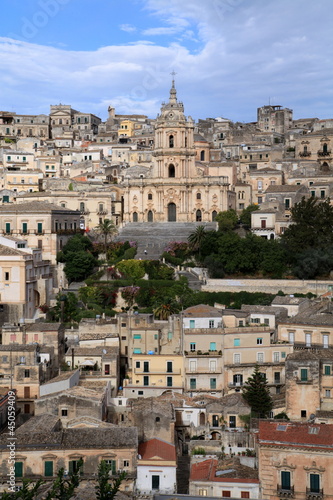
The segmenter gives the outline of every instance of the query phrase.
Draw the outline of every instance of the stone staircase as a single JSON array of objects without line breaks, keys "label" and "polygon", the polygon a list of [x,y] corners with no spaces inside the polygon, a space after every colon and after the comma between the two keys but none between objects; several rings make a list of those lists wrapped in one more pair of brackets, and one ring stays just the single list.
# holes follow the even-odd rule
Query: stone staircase
[{"label": "stone staircase", "polygon": [[[198,226],[203,225],[207,231],[211,230],[215,230],[217,226],[215,222],[190,222],[186,223],[178,222],[163,222],[159,223],[128,223],[119,230],[116,241],[136,241],[138,246],[136,259],[158,260],[170,241],[179,241],[186,242],[189,235],[195,231]],[[146,249],[147,254],[144,253]]]},{"label": "stone staircase", "polygon": [[177,494],[189,494],[189,487],[190,465],[190,455],[184,455],[182,456],[178,456],[177,461],[178,461],[177,466],[176,476],[177,484]]}]

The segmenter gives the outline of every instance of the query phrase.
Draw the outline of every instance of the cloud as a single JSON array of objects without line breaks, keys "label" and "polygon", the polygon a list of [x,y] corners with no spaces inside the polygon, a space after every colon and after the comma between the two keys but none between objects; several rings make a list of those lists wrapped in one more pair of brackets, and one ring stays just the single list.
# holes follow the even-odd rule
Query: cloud
[{"label": "cloud", "polygon": [[137,28],[136,27],[129,24],[122,24],[119,26],[120,30],[130,33],[136,32],[137,30]]},{"label": "cloud", "polygon": [[[274,95],[278,104],[293,108],[296,118],[304,116],[333,117],[331,46],[331,1],[309,2],[304,10],[304,0],[281,0],[274,2],[230,0],[143,0],[140,24],[148,27],[142,32],[136,31],[149,39],[138,40],[122,45],[118,43],[90,51],[74,51],[0,38],[0,109],[14,109],[18,112],[47,112],[50,103],[65,102],[82,111],[91,111],[105,118],[108,103],[115,103],[119,113],[142,113],[155,117],[161,101],[167,99],[173,68],[177,72],[176,83],[179,99],[184,100],[185,112],[197,118],[220,115],[239,121],[255,121],[257,107],[267,103],[270,96]],[[148,38],[159,35],[168,36],[168,43],[157,40],[153,42]]]}]

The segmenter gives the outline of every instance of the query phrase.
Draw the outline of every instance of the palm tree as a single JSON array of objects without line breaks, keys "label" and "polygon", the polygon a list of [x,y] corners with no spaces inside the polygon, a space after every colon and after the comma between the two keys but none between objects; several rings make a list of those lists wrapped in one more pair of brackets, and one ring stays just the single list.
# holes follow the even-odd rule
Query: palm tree
[{"label": "palm tree", "polygon": [[188,236],[188,242],[192,251],[196,252],[197,250],[199,253],[199,261],[201,257],[201,255],[200,248],[203,241],[207,234],[203,225],[201,225],[197,227],[195,231]]},{"label": "palm tree", "polygon": [[104,221],[100,222],[96,227],[95,229],[100,235],[104,237],[104,247],[105,253],[106,255],[108,240],[112,240],[112,237],[118,233],[118,230],[115,225],[113,221],[108,219],[104,219]]},{"label": "palm tree", "polygon": [[179,305],[174,299],[170,298],[167,298],[163,301],[159,301],[161,302],[157,303],[155,308],[153,311],[155,317],[161,320],[167,320],[171,315],[176,314],[178,313],[180,309]]}]

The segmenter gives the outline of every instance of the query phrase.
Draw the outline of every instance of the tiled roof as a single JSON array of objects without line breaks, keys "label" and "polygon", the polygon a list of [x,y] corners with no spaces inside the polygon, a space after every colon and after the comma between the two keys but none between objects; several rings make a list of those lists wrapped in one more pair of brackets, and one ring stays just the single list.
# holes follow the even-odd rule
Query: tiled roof
[{"label": "tiled roof", "polygon": [[268,186],[265,192],[268,193],[285,193],[298,192],[300,189],[306,187],[303,185],[271,185],[269,186]]},{"label": "tiled roof", "polygon": [[138,452],[142,459],[143,460],[155,460],[176,461],[176,451],[175,446],[162,440],[154,438],[146,442],[140,444]]},{"label": "tiled roof", "polygon": [[13,248],[0,244],[0,256],[26,256],[30,254],[27,254],[27,253]]},{"label": "tiled roof", "polygon": [[328,450],[332,453],[333,451],[333,425],[327,424],[316,424],[292,422],[259,421],[259,445],[272,445],[277,447],[281,446],[285,447],[286,446],[294,448],[299,447],[320,448]]},{"label": "tiled roof", "polygon": [[[226,461],[225,460],[221,466],[216,459],[209,459],[192,465],[190,475],[190,481],[201,481],[224,482],[257,483],[259,482],[257,470],[240,464],[238,459],[231,459]],[[223,471],[229,471],[224,473]]]},{"label": "tiled roof", "polygon": [[200,305],[193,306],[188,308],[183,311],[183,317],[217,317],[221,318],[222,316],[221,312],[217,309],[211,306],[203,304],[198,304]]},{"label": "tiled roof", "polygon": [[68,213],[69,212],[74,214],[78,213],[78,211],[67,209],[69,208],[64,208],[55,204],[50,203],[43,201],[32,201],[30,202],[26,202],[15,204],[7,204],[0,206],[0,213],[14,213],[18,214],[25,213],[50,213],[53,211],[64,212]]},{"label": "tiled roof", "polygon": [[27,325],[26,330],[35,332],[40,331],[44,332],[53,331],[58,331],[61,325],[61,323],[50,323],[42,322],[38,322],[30,325]]}]

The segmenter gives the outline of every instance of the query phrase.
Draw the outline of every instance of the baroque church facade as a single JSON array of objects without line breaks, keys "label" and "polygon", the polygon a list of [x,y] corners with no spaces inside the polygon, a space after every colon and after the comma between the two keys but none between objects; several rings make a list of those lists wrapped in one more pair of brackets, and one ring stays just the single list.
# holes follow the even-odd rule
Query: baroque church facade
[{"label": "baroque church facade", "polygon": [[214,220],[218,212],[227,210],[235,207],[235,192],[231,190],[230,181],[227,176],[216,176],[209,175],[209,164],[204,164],[195,160],[196,152],[194,145],[194,120],[190,117],[185,117],[183,103],[178,101],[175,86],[173,79],[168,103],[162,103],[161,112],[156,119],[155,132],[155,147],[151,167],[131,167],[126,169],[121,186],[123,190],[123,222],[210,222]]}]

